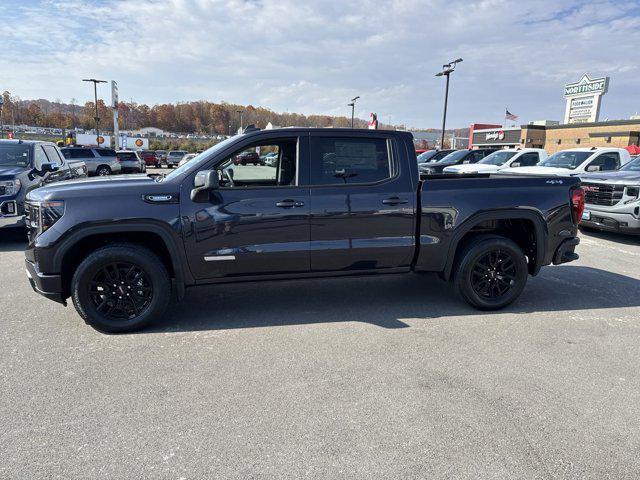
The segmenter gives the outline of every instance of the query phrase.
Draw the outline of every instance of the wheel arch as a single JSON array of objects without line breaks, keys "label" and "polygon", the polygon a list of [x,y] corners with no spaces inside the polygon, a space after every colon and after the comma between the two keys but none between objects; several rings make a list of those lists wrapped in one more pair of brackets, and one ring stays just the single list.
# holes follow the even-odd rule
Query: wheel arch
[{"label": "wheel arch", "polygon": [[[544,261],[548,233],[547,224],[540,212],[536,210],[514,209],[508,209],[498,211],[480,212],[472,216],[459,226],[451,239],[444,270],[442,274],[445,280],[449,280],[458,255],[466,243],[478,235],[492,233],[509,238],[519,245],[527,255],[530,275],[536,275],[542,266]],[[531,226],[533,230],[531,238],[527,238],[526,234]],[[528,244],[531,240],[535,241],[535,247]]]},{"label": "wheel arch", "polygon": [[54,256],[53,263],[55,270],[61,272],[64,293],[68,296],[72,275],[79,264],[88,253],[108,244],[117,243],[128,243],[141,246],[151,250],[159,256],[173,279],[178,300],[183,298],[186,284],[193,283],[189,273],[185,268],[186,262],[184,251],[180,249],[174,233],[159,225],[152,223],[136,223],[125,225],[104,225],[86,226],[70,235],[61,243]]}]

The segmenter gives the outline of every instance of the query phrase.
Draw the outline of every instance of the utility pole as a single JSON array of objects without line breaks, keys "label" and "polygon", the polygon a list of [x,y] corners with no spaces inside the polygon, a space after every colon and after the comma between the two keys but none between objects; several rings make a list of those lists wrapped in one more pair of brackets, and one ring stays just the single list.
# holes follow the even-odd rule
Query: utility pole
[{"label": "utility pole", "polygon": [[443,70],[435,75],[436,77],[442,76],[446,76],[446,84],[444,105],[443,120],[442,128],[441,141],[440,148],[443,149],[444,147],[445,130],[446,122],[447,109],[449,88],[450,74],[454,71],[457,64],[463,61],[463,59],[459,58],[447,64],[443,65]]},{"label": "utility pole", "polygon": [[96,134],[96,142],[97,146],[100,146],[100,142],[99,139],[100,135],[99,130],[99,123],[100,119],[98,115],[97,92],[97,83],[107,83],[107,81],[94,79],[84,79],[81,81],[88,82],[93,82],[94,86],[94,95],[95,115],[94,120],[95,118]]},{"label": "utility pole", "polygon": [[351,127],[353,130],[354,126],[354,118],[355,106],[356,102],[360,97],[361,96],[357,96],[351,99],[351,103],[350,103],[347,105],[351,107]]},{"label": "utility pole", "polygon": [[240,133],[242,133],[243,129],[243,110],[238,110],[235,112],[239,114]]},{"label": "utility pole", "polygon": [[4,129],[3,118],[3,114],[4,108],[3,110],[4,102],[4,95],[0,93],[0,139],[4,138]]}]

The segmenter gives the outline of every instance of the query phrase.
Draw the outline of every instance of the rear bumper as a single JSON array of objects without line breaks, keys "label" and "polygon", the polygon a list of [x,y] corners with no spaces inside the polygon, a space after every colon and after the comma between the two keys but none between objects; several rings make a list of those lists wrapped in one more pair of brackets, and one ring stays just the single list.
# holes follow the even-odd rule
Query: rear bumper
[{"label": "rear bumper", "polygon": [[576,246],[580,243],[580,239],[577,237],[564,240],[556,250],[553,259],[553,264],[556,265],[573,261],[579,258],[578,254],[574,251]]},{"label": "rear bumper", "polygon": [[62,304],[66,306],[66,299],[63,294],[62,289],[62,279],[60,275],[47,275],[38,271],[35,264],[29,260],[25,260],[26,273],[30,284],[34,291],[47,298]]}]

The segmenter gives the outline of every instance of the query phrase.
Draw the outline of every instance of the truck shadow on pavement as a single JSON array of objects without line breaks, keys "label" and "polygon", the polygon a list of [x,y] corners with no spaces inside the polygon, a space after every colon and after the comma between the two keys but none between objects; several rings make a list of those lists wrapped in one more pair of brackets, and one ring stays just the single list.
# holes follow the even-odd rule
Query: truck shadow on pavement
[{"label": "truck shadow on pavement", "polygon": [[0,252],[24,251],[27,246],[27,237],[25,229],[21,228],[8,228],[0,231]]},{"label": "truck shadow on pavement", "polygon": [[476,310],[466,304],[447,283],[441,281],[434,275],[392,275],[388,276],[230,284],[189,289],[184,301],[173,305],[159,322],[142,332],[159,332],[237,329],[276,326],[315,324],[352,321],[368,323],[389,329],[408,328],[405,319],[432,320],[437,318],[475,315],[486,316],[494,315],[633,307],[640,306],[640,296],[629,293],[640,291],[640,280],[630,277],[590,267],[567,265],[544,269],[538,277],[530,279],[520,299],[505,309],[495,312],[484,312]]}]

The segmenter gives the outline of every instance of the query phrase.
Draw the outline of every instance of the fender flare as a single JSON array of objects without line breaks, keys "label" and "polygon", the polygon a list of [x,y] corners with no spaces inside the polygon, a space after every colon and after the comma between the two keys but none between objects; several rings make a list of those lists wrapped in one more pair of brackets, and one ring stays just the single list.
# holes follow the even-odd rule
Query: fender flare
[{"label": "fender flare", "polygon": [[531,220],[534,226],[536,241],[536,261],[531,272],[535,277],[544,263],[546,246],[548,233],[547,224],[542,215],[539,211],[531,209],[502,209],[484,212],[479,212],[466,219],[455,231],[451,239],[448,251],[447,259],[443,273],[445,280],[449,280],[452,272],[455,256],[460,242],[464,236],[480,223],[489,220]]},{"label": "fender flare", "polygon": [[180,249],[174,233],[166,227],[154,222],[140,222],[136,221],[131,223],[91,225],[87,226],[82,226],[68,235],[59,245],[55,252],[53,260],[53,265],[56,271],[62,271],[62,264],[64,256],[81,240],[90,236],[96,235],[138,232],[145,233],[153,233],[160,237],[168,251],[175,277],[175,286],[178,299],[182,299],[184,296],[185,288],[187,283],[193,283],[190,273],[184,269],[187,261],[184,250]]}]

